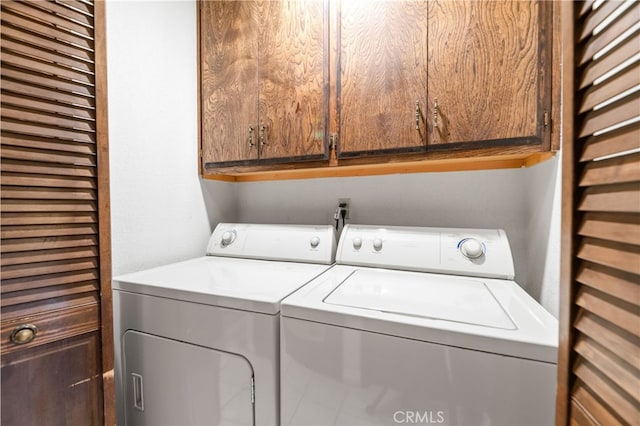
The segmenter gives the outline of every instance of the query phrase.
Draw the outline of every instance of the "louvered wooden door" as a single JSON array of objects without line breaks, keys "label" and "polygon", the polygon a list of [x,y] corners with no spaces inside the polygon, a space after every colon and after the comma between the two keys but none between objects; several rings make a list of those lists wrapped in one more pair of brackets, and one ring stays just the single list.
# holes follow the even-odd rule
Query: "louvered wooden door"
[{"label": "louvered wooden door", "polygon": [[[557,424],[638,424],[640,420],[640,39],[640,2],[587,1],[562,4],[566,65],[575,57],[575,74],[569,75],[565,92],[566,106],[574,102],[564,126],[563,195],[563,264],[561,294],[561,339],[560,343]],[[569,28],[566,23],[575,23],[575,28]]]},{"label": "louvered wooden door", "polygon": [[[105,54],[104,43],[104,3],[84,0],[26,1],[3,1],[1,7],[1,169],[2,173],[1,240],[1,325],[2,425],[85,425],[113,423],[112,394],[112,352],[110,276]],[[28,341],[29,327],[36,332],[33,340]]]}]

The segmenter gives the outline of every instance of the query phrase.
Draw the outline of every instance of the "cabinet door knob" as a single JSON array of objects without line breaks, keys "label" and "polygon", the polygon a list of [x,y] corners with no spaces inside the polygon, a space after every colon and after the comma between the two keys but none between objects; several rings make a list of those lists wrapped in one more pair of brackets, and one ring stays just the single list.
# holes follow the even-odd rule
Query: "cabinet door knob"
[{"label": "cabinet door knob", "polygon": [[416,100],[415,107],[415,130],[419,131],[420,129],[420,118],[421,114],[420,113],[420,109],[419,100]]},{"label": "cabinet door knob", "polygon": [[16,344],[25,344],[31,342],[35,337],[38,331],[36,326],[29,324],[22,324],[15,328],[12,332],[10,336],[11,341]]}]

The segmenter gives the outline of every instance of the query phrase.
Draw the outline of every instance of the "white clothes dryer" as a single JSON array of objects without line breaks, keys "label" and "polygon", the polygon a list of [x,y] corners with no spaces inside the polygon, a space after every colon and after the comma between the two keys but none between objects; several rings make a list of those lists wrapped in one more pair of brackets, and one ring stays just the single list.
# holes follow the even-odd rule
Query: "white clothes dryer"
[{"label": "white clothes dryer", "polygon": [[113,296],[118,424],[131,426],[188,425],[279,425],[279,355],[280,301],[327,270],[334,261],[336,244],[335,231],[329,226],[262,225],[221,223],[215,229],[208,244],[207,256],[116,277],[113,281]]},{"label": "white clothes dryer", "polygon": [[281,416],[283,425],[382,425],[405,424],[491,425],[548,425],[554,422],[558,322],[515,282],[512,257],[506,234],[500,230],[356,226],[347,224],[341,236],[334,267],[284,300],[281,305]]}]

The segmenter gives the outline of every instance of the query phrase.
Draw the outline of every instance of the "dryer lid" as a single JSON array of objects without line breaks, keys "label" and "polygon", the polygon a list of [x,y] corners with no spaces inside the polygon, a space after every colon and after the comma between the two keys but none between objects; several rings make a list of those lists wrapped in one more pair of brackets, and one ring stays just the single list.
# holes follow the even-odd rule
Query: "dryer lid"
[{"label": "dryer lid", "polygon": [[329,265],[217,257],[208,256],[114,277],[113,289],[210,305],[276,315],[280,310],[280,301],[328,269]]},{"label": "dryer lid", "polygon": [[454,322],[503,329],[513,330],[517,328],[505,310],[482,279],[464,278],[452,276],[419,274],[409,274],[396,271],[358,269],[348,276],[323,302],[330,304],[374,310],[402,315]]}]

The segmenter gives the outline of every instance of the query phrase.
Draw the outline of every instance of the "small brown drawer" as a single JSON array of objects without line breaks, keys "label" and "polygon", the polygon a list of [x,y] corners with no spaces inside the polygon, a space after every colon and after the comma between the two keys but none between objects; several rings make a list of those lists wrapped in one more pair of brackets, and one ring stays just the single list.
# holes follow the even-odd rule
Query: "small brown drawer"
[{"label": "small brown drawer", "polygon": [[90,332],[100,330],[100,312],[98,302],[69,308],[46,311],[41,313],[21,316],[14,316],[10,319],[0,322],[1,346],[0,355],[5,355],[24,348],[30,348]]}]

